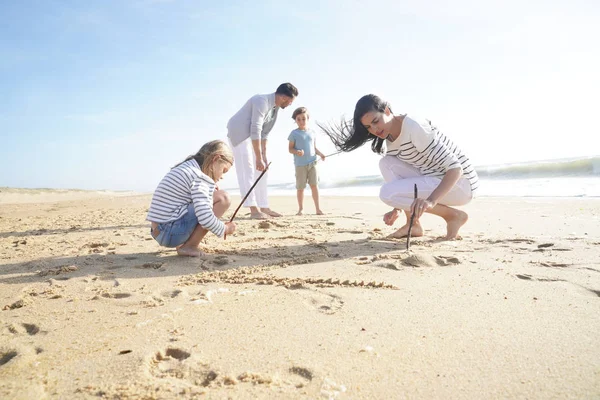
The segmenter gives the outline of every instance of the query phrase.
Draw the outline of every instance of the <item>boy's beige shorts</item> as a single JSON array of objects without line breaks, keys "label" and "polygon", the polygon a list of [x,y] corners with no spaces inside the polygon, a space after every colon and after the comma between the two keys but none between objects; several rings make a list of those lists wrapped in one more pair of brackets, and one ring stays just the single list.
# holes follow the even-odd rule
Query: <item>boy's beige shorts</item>
[{"label": "boy's beige shorts", "polygon": [[301,190],[305,188],[307,183],[312,186],[317,186],[318,182],[317,163],[316,161],[312,163],[305,166],[296,166],[296,189]]}]

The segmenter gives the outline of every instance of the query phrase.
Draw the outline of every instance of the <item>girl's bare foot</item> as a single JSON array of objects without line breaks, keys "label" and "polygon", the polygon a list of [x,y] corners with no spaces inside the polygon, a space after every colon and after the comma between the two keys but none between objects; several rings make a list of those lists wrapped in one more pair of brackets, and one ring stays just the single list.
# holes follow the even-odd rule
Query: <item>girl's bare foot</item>
[{"label": "girl's bare foot", "polygon": [[[393,233],[389,235],[388,234],[388,238],[402,238],[407,236],[408,234],[409,225],[407,224],[406,224]],[[413,225],[411,231],[411,237],[419,237],[423,236],[423,229],[420,223],[413,223]]]},{"label": "girl's bare foot", "polygon": [[271,210],[270,208],[261,208],[262,213],[269,215],[267,216],[276,217],[280,217],[283,215],[281,214]]},{"label": "girl's bare foot", "polygon": [[177,254],[181,256],[195,257],[199,257],[204,255],[204,253],[200,250],[196,248],[188,248],[183,246],[179,246],[178,248],[177,246]]},{"label": "girl's bare foot", "polygon": [[316,211],[316,215],[325,215],[324,211],[323,213],[320,209]]},{"label": "girl's bare foot", "polygon": [[446,239],[449,240],[457,239],[459,237],[458,232],[461,227],[466,223],[468,219],[468,215],[464,212],[459,210],[455,210],[451,218],[446,219],[447,225],[447,232]]},{"label": "girl's bare foot", "polygon": [[303,215],[303,210],[299,210],[296,215],[299,216]]},{"label": "girl's bare foot", "polygon": [[262,212],[257,212],[255,213],[251,213],[251,218],[254,219],[259,219],[263,220],[265,219],[269,219],[269,215],[266,214]]}]

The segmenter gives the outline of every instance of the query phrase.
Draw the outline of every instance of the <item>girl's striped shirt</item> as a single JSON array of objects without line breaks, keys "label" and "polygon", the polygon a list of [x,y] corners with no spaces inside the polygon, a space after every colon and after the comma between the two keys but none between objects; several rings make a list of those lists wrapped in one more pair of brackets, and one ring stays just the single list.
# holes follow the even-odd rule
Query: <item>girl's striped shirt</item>
[{"label": "girl's striped shirt", "polygon": [[149,211],[146,219],[151,222],[164,223],[177,220],[187,213],[188,204],[193,203],[199,225],[220,237],[224,236],[225,224],[217,218],[213,211],[213,195],[216,185],[212,179],[202,172],[196,160],[191,159],[171,169],[161,181],[153,195]]},{"label": "girl's striped shirt", "polygon": [[428,121],[422,124],[405,115],[403,120],[400,136],[393,142],[386,139],[386,155],[395,156],[401,160],[417,168],[424,176],[443,177],[449,169],[462,168],[463,177],[469,180],[471,190],[474,194],[478,187],[478,176],[468,157],[445,135]]}]

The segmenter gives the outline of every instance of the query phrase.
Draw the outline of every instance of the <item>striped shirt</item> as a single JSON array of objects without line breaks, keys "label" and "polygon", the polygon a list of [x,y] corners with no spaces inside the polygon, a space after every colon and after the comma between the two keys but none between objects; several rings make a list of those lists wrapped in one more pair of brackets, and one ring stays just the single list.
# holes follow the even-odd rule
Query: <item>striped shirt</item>
[{"label": "striped shirt", "polygon": [[275,104],[276,93],[269,94],[259,94],[251,97],[237,113],[231,117],[227,124],[228,136],[234,146],[238,146],[242,142],[250,137],[253,140],[266,140],[276,121],[279,108]]},{"label": "striped shirt", "polygon": [[216,184],[211,178],[202,172],[196,160],[191,159],[171,169],[161,181],[153,195],[149,211],[146,219],[151,222],[164,223],[177,220],[186,214],[189,204],[193,203],[199,225],[220,237],[224,236],[225,224],[217,218],[213,211],[213,195]]},{"label": "striped shirt", "polygon": [[400,136],[393,142],[386,139],[386,155],[392,155],[417,168],[424,176],[443,177],[449,169],[461,168],[464,178],[468,179],[473,194],[478,189],[478,176],[468,157],[445,135],[428,121],[422,124],[405,115],[403,120]]}]

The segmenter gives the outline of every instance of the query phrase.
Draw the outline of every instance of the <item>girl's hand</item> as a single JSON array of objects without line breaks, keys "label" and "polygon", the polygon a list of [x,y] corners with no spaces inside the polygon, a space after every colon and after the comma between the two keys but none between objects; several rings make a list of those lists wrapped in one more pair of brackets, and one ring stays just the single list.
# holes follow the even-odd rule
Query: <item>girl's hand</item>
[{"label": "girl's hand", "polygon": [[417,220],[422,216],[424,212],[432,209],[436,204],[429,200],[417,198],[413,202],[411,206],[411,216],[414,211],[415,219],[418,219]]},{"label": "girl's hand", "polygon": [[229,235],[234,233],[236,229],[236,224],[233,222],[226,222],[225,225],[225,235]]},{"label": "girl's hand", "polygon": [[393,209],[393,210],[385,214],[384,215],[383,220],[385,223],[385,224],[390,226],[394,224],[394,223],[398,217],[398,211],[397,209]]},{"label": "girl's hand", "polygon": [[302,156],[304,155],[304,151],[300,149],[301,150],[297,150],[296,155],[298,156]]},{"label": "girl's hand", "polygon": [[321,154],[321,156],[320,156],[322,161],[325,161],[325,157],[326,159],[325,155]]}]

